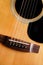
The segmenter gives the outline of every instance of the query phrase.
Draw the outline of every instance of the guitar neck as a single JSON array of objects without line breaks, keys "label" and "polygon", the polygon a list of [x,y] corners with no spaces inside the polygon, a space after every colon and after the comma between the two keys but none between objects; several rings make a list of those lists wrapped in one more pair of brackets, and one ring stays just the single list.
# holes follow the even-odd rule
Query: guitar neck
[{"label": "guitar neck", "polygon": [[38,53],[39,51],[40,46],[38,45],[27,42],[17,39],[13,38],[3,35],[0,34],[0,42],[7,47],[8,47],[12,49],[24,52],[29,52]]}]

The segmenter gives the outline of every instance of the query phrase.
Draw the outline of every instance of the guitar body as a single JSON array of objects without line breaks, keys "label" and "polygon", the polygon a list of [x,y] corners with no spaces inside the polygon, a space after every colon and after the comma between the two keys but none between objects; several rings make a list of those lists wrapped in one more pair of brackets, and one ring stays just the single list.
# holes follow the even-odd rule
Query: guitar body
[{"label": "guitar body", "polygon": [[10,6],[11,4],[11,0],[0,0],[0,34],[6,35],[12,37],[22,40],[35,44],[40,45],[39,53],[37,54],[33,53],[29,53],[25,52],[26,53],[19,51],[13,50],[9,48],[6,47],[0,43],[0,65],[43,65],[43,44],[41,44],[32,40],[28,35],[27,33],[28,25],[29,27],[28,23],[25,23],[21,22],[13,15],[10,7],[12,6]]}]

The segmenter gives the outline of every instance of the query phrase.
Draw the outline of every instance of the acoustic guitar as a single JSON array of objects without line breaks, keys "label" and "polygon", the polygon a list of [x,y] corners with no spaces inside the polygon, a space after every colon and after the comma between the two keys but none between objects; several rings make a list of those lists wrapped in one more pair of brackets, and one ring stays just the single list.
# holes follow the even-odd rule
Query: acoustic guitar
[{"label": "acoustic guitar", "polygon": [[43,65],[43,43],[42,45],[43,41],[43,0],[0,0],[0,65]]}]

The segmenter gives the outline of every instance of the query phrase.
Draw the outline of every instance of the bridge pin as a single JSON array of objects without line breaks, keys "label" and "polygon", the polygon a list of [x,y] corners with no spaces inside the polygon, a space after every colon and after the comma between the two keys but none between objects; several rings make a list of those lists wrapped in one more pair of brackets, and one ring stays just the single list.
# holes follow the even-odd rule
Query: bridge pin
[{"label": "bridge pin", "polygon": [[18,46],[18,43],[16,43],[16,46]]},{"label": "bridge pin", "polygon": [[19,44],[19,47],[21,47],[21,44]]},{"label": "bridge pin", "polygon": [[23,46],[22,44],[22,48],[25,48],[24,44]]},{"label": "bridge pin", "polygon": [[12,44],[12,42],[10,42],[10,47]]},{"label": "bridge pin", "polygon": [[13,44],[14,47],[15,43],[15,41]]},{"label": "bridge pin", "polygon": [[27,46],[24,47],[27,48]]}]

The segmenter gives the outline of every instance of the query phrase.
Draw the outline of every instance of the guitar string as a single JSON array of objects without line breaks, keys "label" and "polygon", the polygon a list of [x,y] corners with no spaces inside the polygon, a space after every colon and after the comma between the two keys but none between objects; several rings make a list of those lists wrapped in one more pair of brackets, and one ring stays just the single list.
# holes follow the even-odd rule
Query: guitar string
[{"label": "guitar string", "polygon": [[[19,14],[21,14],[21,13],[24,3],[25,0],[23,0],[21,6]],[[20,26],[22,25],[18,26],[19,31],[21,30],[22,26]],[[19,32],[19,37],[20,39],[20,34],[22,33]],[[19,28],[20,28],[20,29],[19,30]],[[17,35],[16,34],[16,36],[17,36]]]},{"label": "guitar string", "polygon": [[[16,30],[17,32],[17,28],[21,28],[21,26],[17,25]],[[15,32],[16,36],[18,35],[16,34]],[[9,43],[12,44],[12,43],[13,42]],[[12,35],[14,35],[13,33]]]},{"label": "guitar string", "polygon": [[[37,0],[34,12],[33,16],[34,16],[36,9],[38,1],[39,0]],[[30,31],[29,29],[29,33],[30,35],[31,26],[32,28],[32,24],[31,22]],[[32,14],[32,13],[31,12],[31,14]]]},{"label": "guitar string", "polygon": [[23,7],[24,1],[25,0],[23,0],[21,6],[19,14],[21,14],[21,11]]},{"label": "guitar string", "polygon": [[[35,6],[34,13],[36,8]],[[35,4],[35,3],[34,2],[34,4]],[[37,6],[37,3],[36,4]]]},{"label": "guitar string", "polygon": [[[20,33],[21,32],[23,31],[21,30],[22,28],[22,26],[20,26],[20,31],[21,29]],[[21,36],[20,35],[21,33],[19,35],[20,38]],[[26,1],[25,4],[26,6]],[[23,8],[23,5],[22,6]],[[25,8],[25,7],[24,6],[24,8]]]},{"label": "guitar string", "polygon": [[[27,9],[30,2],[30,0],[29,1],[27,5],[27,8],[25,9]],[[25,40],[24,35],[25,32],[23,30],[23,37]],[[25,12],[26,14],[26,11]],[[25,18],[25,15],[24,16]],[[21,32],[22,32],[22,31],[21,30]]]},{"label": "guitar string", "polygon": [[[22,12],[22,16],[26,5],[27,0],[26,1],[24,5],[23,11]],[[24,0],[23,2],[20,10],[20,14],[23,6]],[[20,25],[20,29],[21,28],[20,31],[21,32],[23,31],[21,29],[22,29],[22,25]],[[20,33],[19,36],[20,38],[21,36],[20,35],[21,33]],[[24,33],[23,32],[23,34],[24,34]]]},{"label": "guitar string", "polygon": [[[27,5],[28,6],[29,4],[29,0]],[[23,33],[25,33],[24,30]],[[32,2],[31,3],[32,5]],[[30,7],[31,9],[31,6]],[[27,8],[28,8],[29,7],[27,7]],[[25,15],[24,14],[24,16],[25,16]],[[23,35],[24,37],[24,34]]]},{"label": "guitar string", "polygon": [[[25,3],[25,5],[26,5],[26,4]],[[22,32],[22,31],[21,30],[21,32]]]},{"label": "guitar string", "polygon": [[24,4],[23,10],[22,11],[21,15],[22,17],[25,9],[25,8],[27,1],[27,0],[26,1]]},{"label": "guitar string", "polygon": [[27,7],[26,8],[24,17],[26,17],[27,10],[30,2],[30,0],[29,1],[27,4]]},{"label": "guitar string", "polygon": [[[30,31],[32,26],[32,22],[29,30],[29,34],[30,36]],[[29,11],[30,11],[30,10],[29,9]],[[28,18],[28,15],[27,16]]]},{"label": "guitar string", "polygon": [[[21,13],[24,3],[25,0],[23,0],[21,6],[19,14],[21,14]],[[21,30],[22,26],[21,25],[17,27],[20,28],[20,30],[18,31],[20,31]],[[19,38],[21,33],[19,32],[19,36]],[[16,36],[17,36],[17,35],[16,34]]]},{"label": "guitar string", "polygon": [[[13,33],[12,33],[12,35],[11,35],[12,37],[11,37],[11,40],[12,38],[16,38],[17,37],[17,33],[16,32],[19,32],[20,30],[19,28],[22,28],[19,26],[20,25],[20,21],[18,26],[18,21],[16,22],[15,28],[14,28],[14,25],[13,26],[14,29],[12,30]],[[10,42],[10,45],[12,44],[12,42]],[[16,30],[19,30],[19,31]],[[13,37],[13,36],[15,36]],[[15,23],[14,23],[15,24]],[[15,32],[14,32],[15,31]],[[15,35],[14,35],[15,34]]]},{"label": "guitar string", "polygon": [[[31,3],[32,3],[32,2],[31,1]],[[33,6],[34,6],[34,5],[33,4]],[[32,10],[33,10],[33,9],[32,8]]]},{"label": "guitar string", "polygon": [[28,15],[29,15],[32,4],[33,0],[32,0],[30,5],[29,10],[27,16],[28,19]]},{"label": "guitar string", "polygon": [[[26,4],[25,2],[24,9]],[[24,36],[24,32],[23,30],[23,34]],[[20,29],[22,27],[21,25]],[[24,10],[23,8],[23,10],[22,13]],[[27,1],[26,0],[26,2],[27,2]],[[23,16],[23,13],[22,14]],[[21,31],[22,33],[22,30]],[[19,36],[20,38],[20,35]]]},{"label": "guitar string", "polygon": [[31,50],[31,47],[30,48]]},{"label": "guitar string", "polygon": [[[19,26],[17,21],[17,25],[14,26],[16,27],[15,29],[16,29],[17,32],[17,29]],[[22,6],[23,6],[24,0],[23,1],[21,6],[21,9],[20,10],[22,9]],[[13,3],[14,4],[14,2]],[[17,26],[17,27],[16,26]],[[16,33],[15,34],[16,34]]]},{"label": "guitar string", "polygon": [[[24,10],[23,8],[22,14],[23,14],[26,4],[25,2],[24,6]],[[27,1],[26,0],[26,2],[27,2]],[[22,31],[21,30],[21,32],[22,32]]]},{"label": "guitar string", "polygon": [[32,17],[32,13],[34,8],[35,2],[37,0],[34,0],[34,2],[32,8],[30,15],[30,17]]},{"label": "guitar string", "polygon": [[[23,11],[22,12],[22,16],[26,5],[27,0],[26,1],[24,5]],[[22,30],[21,31],[22,33]],[[24,33],[23,32],[23,34],[24,34]]]},{"label": "guitar string", "polygon": [[[20,14],[24,3],[27,4],[23,1],[25,0],[23,0],[20,10],[21,11],[19,12]],[[20,28],[20,32],[22,32],[21,28],[22,30],[22,25],[20,25],[19,28]],[[19,33],[19,37],[21,37],[20,34],[22,33]]]},{"label": "guitar string", "polygon": [[[25,3],[24,1],[24,8],[23,5],[23,2],[21,8],[22,10],[22,6],[23,8],[23,9],[22,13],[21,13],[21,9],[20,11],[21,15],[23,15],[24,11],[27,1],[27,0],[26,1]],[[20,32],[21,32],[23,32],[23,36],[24,34],[24,33],[22,30],[22,25],[20,25],[20,29],[21,27]],[[19,36],[20,37],[21,37],[20,34],[22,33],[20,33]]]},{"label": "guitar string", "polygon": [[[20,33],[24,32],[22,30],[23,25],[22,27],[23,23],[21,21],[21,24],[19,26],[19,38],[21,38],[22,34]],[[23,38],[22,37],[22,39],[23,39]]]},{"label": "guitar string", "polygon": [[36,9],[38,2],[38,0],[37,0],[36,5],[34,11],[33,18],[36,10]]},{"label": "guitar string", "polygon": [[[23,30],[23,36],[24,36],[24,32],[25,33]],[[27,5],[29,5],[29,1],[28,4]],[[24,4],[26,5],[26,3]],[[27,1],[26,0],[26,2],[27,2]],[[24,7],[25,9],[25,6]],[[21,32],[22,32],[22,31],[21,30]],[[24,38],[24,37],[23,37],[23,38]]]},{"label": "guitar string", "polygon": [[[14,34],[16,34],[16,32],[14,32],[15,30],[17,30],[17,28],[19,25],[18,25],[18,21],[16,20],[17,22],[16,22],[16,26],[15,23],[12,24],[13,27],[14,29],[12,30],[12,32],[11,32],[12,34],[11,34],[11,40],[13,38]],[[12,0],[12,5],[13,7],[12,7],[12,10],[14,8],[14,0]],[[14,28],[14,25],[15,25],[15,28]],[[12,44],[12,42],[9,43]],[[12,33],[13,31],[14,33]]]},{"label": "guitar string", "polygon": [[[20,13],[24,2],[24,0],[23,0],[20,11]],[[13,4],[12,5],[14,9],[14,0],[13,1]],[[17,26],[19,29],[19,25],[17,25],[16,30],[17,32]],[[13,37],[14,33],[13,32],[11,36]],[[11,31],[14,32],[14,31],[15,30]],[[12,44],[12,42],[9,43]],[[18,23],[17,22],[17,24],[18,24]],[[14,25],[13,24],[13,26],[14,26]],[[15,32],[15,34],[16,34],[16,33]],[[11,39],[12,39],[12,38],[11,37]]]},{"label": "guitar string", "polygon": [[[26,5],[27,0],[26,1],[24,5],[23,11],[22,12],[22,16]],[[21,8],[22,10],[23,4],[23,2]],[[20,24],[20,28],[22,28],[22,26]],[[20,32],[22,32],[22,29],[20,29],[21,31]],[[19,35],[20,38],[21,36],[20,35],[21,33]],[[20,14],[21,12],[21,11],[20,9]],[[23,34],[24,34],[24,33],[23,32]]]}]

